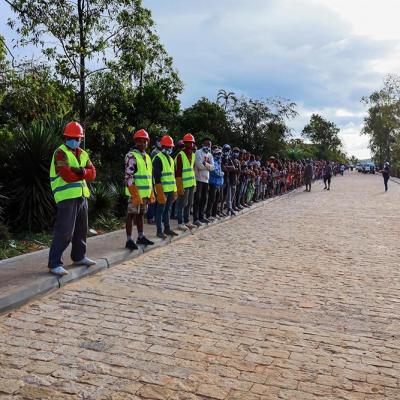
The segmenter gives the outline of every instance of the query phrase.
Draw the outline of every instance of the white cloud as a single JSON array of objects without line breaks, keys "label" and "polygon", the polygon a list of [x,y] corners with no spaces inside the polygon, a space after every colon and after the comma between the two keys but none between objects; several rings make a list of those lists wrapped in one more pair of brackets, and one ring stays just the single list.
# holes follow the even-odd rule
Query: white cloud
[{"label": "white cloud", "polygon": [[[215,100],[217,91],[222,88],[250,97],[261,98],[279,96],[290,98],[301,104],[300,111],[304,115],[292,124],[296,131],[300,131],[310,117],[309,113],[315,110],[341,127],[347,151],[369,152],[366,148],[367,137],[357,136],[362,124],[363,109],[360,104],[360,98],[381,87],[383,75],[400,70],[400,25],[397,21],[400,9],[399,0],[381,0],[377,2],[368,2],[364,0],[204,0],[144,0],[144,5],[151,9],[162,41],[172,56],[185,84],[185,91],[182,97],[183,106],[188,106],[202,96]],[[0,16],[0,26],[4,24],[5,16]],[[11,36],[10,31],[5,31],[6,36]]]}]

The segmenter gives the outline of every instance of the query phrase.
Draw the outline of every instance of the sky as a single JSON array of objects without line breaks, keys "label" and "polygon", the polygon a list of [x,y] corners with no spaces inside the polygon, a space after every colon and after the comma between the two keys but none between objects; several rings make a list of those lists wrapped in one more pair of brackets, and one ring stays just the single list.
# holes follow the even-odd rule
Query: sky
[{"label": "sky", "polygon": [[[294,100],[298,106],[299,117],[289,123],[293,130],[293,135],[297,137],[313,113],[319,113],[325,118],[336,123],[341,129],[340,135],[347,153],[362,159],[370,156],[367,137],[360,135],[366,107],[360,103],[361,96],[367,96],[382,86],[384,76],[389,73],[397,73],[400,69],[400,25],[398,21],[400,2],[393,0],[381,0],[377,2],[360,0],[143,0],[144,5],[152,11],[158,34],[174,62],[185,84],[185,90],[181,97],[182,107],[188,107],[203,96],[215,101],[219,88],[247,97],[265,99],[269,97],[278,96]],[[16,37],[4,24],[10,13],[4,2],[0,0],[0,31],[9,41]],[[27,48],[22,54],[30,56]]]}]

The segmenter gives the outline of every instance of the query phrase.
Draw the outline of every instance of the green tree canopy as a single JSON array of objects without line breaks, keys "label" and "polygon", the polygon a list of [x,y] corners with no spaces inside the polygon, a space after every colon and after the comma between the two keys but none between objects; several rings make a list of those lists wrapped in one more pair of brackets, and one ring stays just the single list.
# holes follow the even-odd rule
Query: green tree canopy
[{"label": "green tree canopy", "polygon": [[314,144],[321,145],[324,149],[333,151],[338,150],[342,147],[342,143],[338,135],[340,130],[334,123],[326,120],[321,116],[317,114],[312,114],[310,121],[304,128],[302,132],[302,136],[310,140]]},{"label": "green tree canopy", "polygon": [[41,46],[43,54],[54,63],[57,71],[60,75],[79,88],[79,113],[81,122],[85,122],[87,107],[87,81],[92,75],[116,65],[143,89],[145,79],[156,79],[167,76],[180,80],[172,65],[172,60],[167,54],[154,30],[154,24],[150,11],[143,7],[141,0],[78,0],[60,1],[24,0],[5,0],[17,14],[19,25],[14,21],[9,21],[12,27],[16,26],[24,44],[31,43]]}]

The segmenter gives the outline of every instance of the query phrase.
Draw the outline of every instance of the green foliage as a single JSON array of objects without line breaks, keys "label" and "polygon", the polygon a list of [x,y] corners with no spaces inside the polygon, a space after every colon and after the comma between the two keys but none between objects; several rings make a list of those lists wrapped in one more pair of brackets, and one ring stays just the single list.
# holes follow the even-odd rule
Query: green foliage
[{"label": "green foliage", "polygon": [[190,132],[195,135],[196,141],[200,144],[199,140],[206,136],[215,138],[219,145],[226,143],[228,143],[231,136],[231,132],[229,128],[229,124],[227,116],[223,109],[217,104],[212,102],[206,98],[202,98],[190,107],[184,110],[180,119],[180,132]]},{"label": "green foliage", "polygon": [[0,126],[5,124],[16,127],[21,125],[26,126],[37,119],[62,118],[72,115],[72,105],[74,97],[74,93],[71,86],[65,85],[54,76],[48,67],[43,66],[25,65],[20,73],[13,71],[8,74],[3,84],[4,91],[0,105]]},{"label": "green foliage", "polygon": [[7,226],[0,222],[0,242],[3,241],[9,240],[10,238],[10,234],[8,230]]},{"label": "green foliage", "polygon": [[108,232],[116,230],[121,228],[122,226],[121,220],[113,216],[100,214],[94,221],[93,223],[93,227],[97,230],[103,231],[104,232]]},{"label": "green foliage", "polygon": [[115,183],[110,184],[110,190],[113,194],[115,201],[113,213],[118,217],[121,218],[126,216],[126,212],[128,203],[128,196],[126,196],[125,189],[125,185],[123,184],[123,180],[121,179],[120,183],[119,181]]},{"label": "green foliage", "polygon": [[295,104],[280,100],[272,100],[266,101],[242,98],[240,98],[232,109],[233,117],[232,127],[234,140],[235,144],[248,150],[254,154],[258,154],[267,157],[273,153],[279,152],[285,149],[285,140],[289,134],[289,130],[284,120],[296,115],[295,108]]},{"label": "green foliage", "polygon": [[89,202],[89,214],[91,221],[96,220],[100,216],[110,217],[113,209],[115,205],[116,201],[115,193],[109,183],[98,182],[94,182],[91,186],[91,194]]},{"label": "green foliage", "polygon": [[16,131],[6,162],[6,167],[1,173],[1,180],[5,187],[5,193],[9,198],[7,210],[7,220],[15,230],[22,230],[41,231],[49,227],[54,216],[54,202],[49,180],[49,169],[53,153],[60,143],[63,121],[57,120],[36,121],[27,129]]},{"label": "green foliage", "polygon": [[0,226],[0,260],[12,257],[31,252],[43,249],[49,247],[52,239],[52,235],[48,232],[40,233],[35,233],[27,232],[22,233],[14,234],[12,239],[6,236],[5,240],[1,240],[1,223]]},{"label": "green foliage", "polygon": [[392,75],[388,75],[384,81],[384,87],[378,91],[373,92],[370,96],[362,98],[362,102],[370,107],[364,120],[364,124],[362,132],[370,137],[369,147],[376,162],[382,167],[385,161],[390,161],[395,162],[400,159],[398,158],[397,145],[398,139],[400,135],[400,76]]},{"label": "green foliage", "polygon": [[[182,84],[173,66],[172,60],[164,49],[154,28],[151,12],[142,6],[142,0],[123,1],[119,0],[88,0],[52,1],[44,2],[40,0],[9,0],[8,2],[17,15],[19,24],[13,21],[9,24],[22,36],[21,44],[41,45],[43,54],[54,63],[57,73],[71,82],[79,89],[79,112],[81,121],[85,123],[87,107],[87,83],[91,75],[117,66],[132,82],[138,83],[140,94],[146,83],[155,80],[168,81],[167,86],[176,88],[171,91],[181,90]],[[87,60],[94,60],[98,62],[88,64]]]},{"label": "green foliage", "polygon": [[302,132],[302,136],[310,140],[315,144],[320,145],[320,150],[321,158],[327,159],[323,154],[330,151],[338,151],[342,148],[342,143],[338,135],[340,130],[334,123],[326,120],[318,114],[312,114],[309,124],[305,126]]},{"label": "green foliage", "polygon": [[226,112],[229,106],[232,105],[236,105],[237,101],[237,97],[236,97],[234,92],[229,92],[221,88],[218,92],[217,97],[217,104],[222,103],[225,112]]}]

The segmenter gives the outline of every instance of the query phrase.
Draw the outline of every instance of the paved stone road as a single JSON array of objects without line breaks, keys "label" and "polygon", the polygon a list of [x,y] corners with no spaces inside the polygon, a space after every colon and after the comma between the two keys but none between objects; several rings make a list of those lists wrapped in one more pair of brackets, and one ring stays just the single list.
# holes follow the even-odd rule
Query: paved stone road
[{"label": "paved stone road", "polygon": [[268,204],[251,213],[207,230],[93,277],[83,280],[0,318],[0,399],[217,399],[300,399],[352,399],[359,400],[400,399],[400,279],[399,230],[400,186],[392,183],[388,193],[384,193],[380,177],[354,174],[333,180],[332,192],[323,192],[318,184],[313,192],[291,195]]}]

